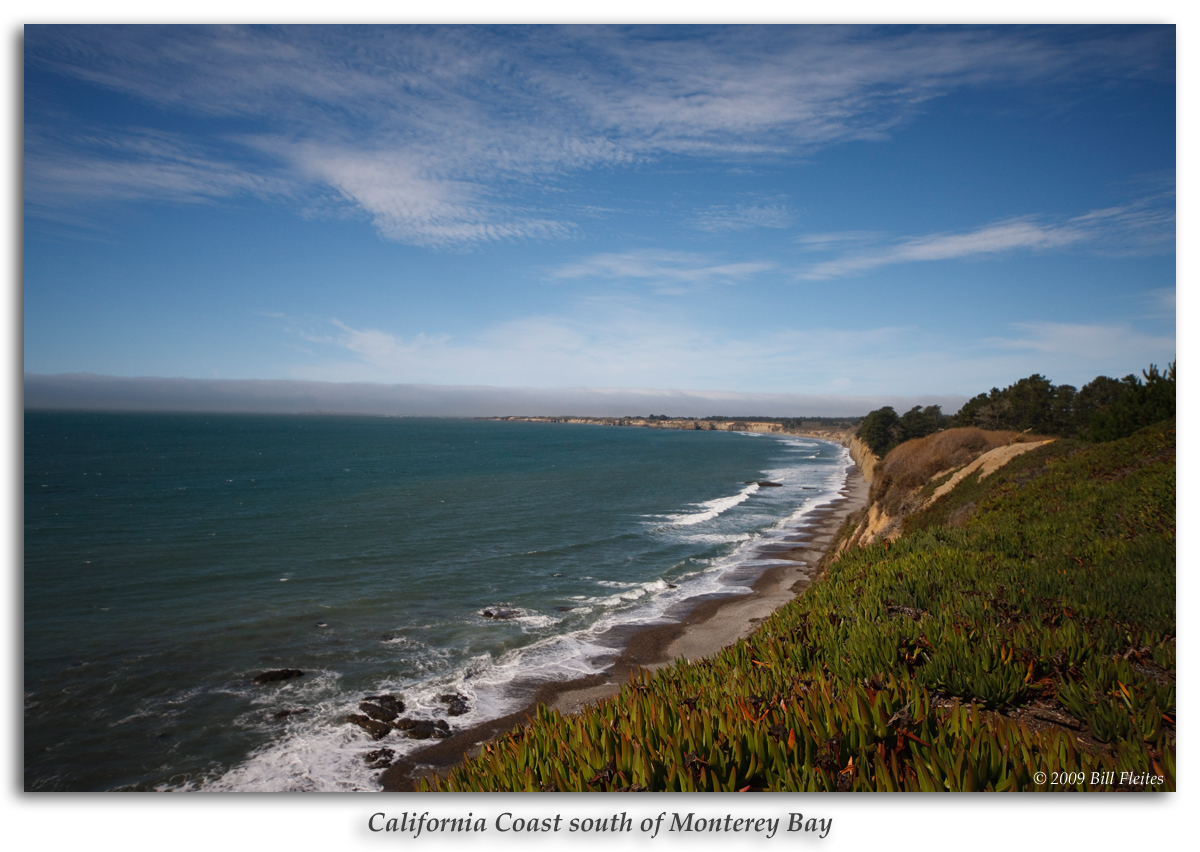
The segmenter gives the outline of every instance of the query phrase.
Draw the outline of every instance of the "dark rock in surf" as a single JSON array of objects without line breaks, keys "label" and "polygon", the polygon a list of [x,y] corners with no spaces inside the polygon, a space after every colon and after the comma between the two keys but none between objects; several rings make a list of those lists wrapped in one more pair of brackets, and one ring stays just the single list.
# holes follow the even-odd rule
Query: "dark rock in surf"
[{"label": "dark rock in surf", "polygon": [[389,767],[396,754],[390,749],[382,748],[368,752],[364,755],[364,759],[368,767],[374,769],[385,769]]},{"label": "dark rock in surf", "polygon": [[480,612],[483,617],[499,620],[511,619],[519,616],[519,611],[515,610],[489,610],[491,609]]},{"label": "dark rock in surf", "polygon": [[405,710],[405,704],[399,696],[388,694],[383,695],[365,696],[363,700],[380,706],[386,709],[395,710],[398,715]]},{"label": "dark rock in surf", "polygon": [[370,734],[376,740],[381,739],[387,735],[392,729],[388,724],[357,714],[351,714],[347,717],[347,721],[362,728]]},{"label": "dark rock in surf", "polygon": [[258,684],[263,684],[290,679],[304,675],[303,671],[296,669],[281,669],[262,672],[253,678],[253,683]]},{"label": "dark rock in surf", "polygon": [[447,715],[454,716],[459,716],[469,712],[469,706],[465,697],[457,693],[440,695],[438,700],[447,706]]},{"label": "dark rock in surf", "polygon": [[444,738],[450,736],[449,726],[443,719],[436,722],[425,720],[404,720],[413,723],[404,729],[406,736],[415,739]]},{"label": "dark rock in surf", "polygon": [[309,708],[303,708],[299,709],[288,709],[279,711],[273,714],[274,719],[282,719],[292,716],[305,714],[309,712]]},{"label": "dark rock in surf", "polygon": [[359,704],[359,709],[369,717],[377,721],[385,723],[391,723],[400,713],[396,710],[364,701]]},{"label": "dark rock in surf", "polygon": [[782,483],[771,481],[767,481],[757,481],[756,484],[760,487],[782,487]]}]

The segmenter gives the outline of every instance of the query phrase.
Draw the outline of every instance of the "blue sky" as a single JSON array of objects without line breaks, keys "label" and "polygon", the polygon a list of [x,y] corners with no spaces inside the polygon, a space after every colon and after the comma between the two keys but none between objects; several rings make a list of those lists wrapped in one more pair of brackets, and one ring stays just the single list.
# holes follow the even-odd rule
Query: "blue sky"
[{"label": "blue sky", "polygon": [[80,28],[26,27],[24,46],[24,371],[235,379],[291,379],[546,388],[648,388],[778,394],[970,395],[1036,372],[1078,386],[1099,374],[1120,375],[1175,358],[1175,35],[1172,27],[716,27]]}]

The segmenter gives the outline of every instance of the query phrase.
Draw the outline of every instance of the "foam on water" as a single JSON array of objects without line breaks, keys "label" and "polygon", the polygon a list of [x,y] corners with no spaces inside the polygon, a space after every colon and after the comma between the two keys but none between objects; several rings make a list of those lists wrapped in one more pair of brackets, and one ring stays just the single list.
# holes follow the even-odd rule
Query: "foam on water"
[{"label": "foam on water", "polygon": [[[617,653],[615,628],[662,622],[677,605],[702,594],[745,594],[750,578],[780,561],[772,558],[838,490],[849,460],[829,444],[787,436],[667,433],[536,424],[394,423],[377,419],[27,416],[26,468],[26,789],[364,790],[377,785],[362,755],[384,746],[400,756],[428,745],[394,733],[377,742],[345,719],[368,694],[402,695],[409,715],[463,728],[525,706],[537,684],[604,671]],[[301,667],[305,676],[263,687],[251,682],[257,671]],[[450,718],[442,695],[464,695],[469,710]],[[79,470],[105,472],[85,491],[78,489]]]},{"label": "foam on water", "polygon": [[752,483],[734,495],[703,502],[696,505],[700,508],[699,512],[670,515],[664,516],[672,526],[690,526],[703,523],[713,519],[745,501],[759,490],[757,483]]},{"label": "foam on water", "polygon": [[[528,690],[513,690],[514,685],[573,679],[604,671],[618,652],[603,639],[615,627],[661,621],[673,606],[699,595],[749,593],[747,586],[727,584],[726,577],[737,569],[765,570],[775,565],[796,563],[774,560],[758,551],[763,544],[778,541],[804,527],[812,511],[836,499],[851,461],[844,449],[835,463],[822,468],[786,467],[768,471],[766,476],[785,485],[762,492],[786,492],[780,497],[801,501],[791,513],[758,531],[695,533],[698,542],[737,544],[730,553],[715,559],[690,559],[695,568],[666,579],[638,582],[588,578],[599,588],[615,590],[611,595],[570,595],[572,616],[589,616],[587,626],[559,635],[546,635],[523,648],[512,648],[498,657],[483,653],[426,679],[381,681],[375,692],[401,694],[407,706],[404,714],[419,719],[441,718],[441,695],[454,692],[467,698],[468,713],[449,719],[452,729],[467,727],[510,713],[527,701]],[[355,712],[363,695],[341,695],[329,679],[313,680],[311,713],[289,719],[285,733],[227,771],[197,784],[185,784],[171,789],[286,791],[357,791],[378,789],[377,771],[365,766],[364,753],[385,746],[401,758],[429,744],[392,735],[378,742],[356,727],[344,724],[345,714]],[[733,495],[700,503],[698,512],[669,516],[674,522],[651,532],[669,535],[674,528],[712,522],[761,491],[755,483]],[[496,623],[515,623],[525,632],[534,634],[554,628],[566,619],[522,610],[519,616]],[[399,637],[384,641],[417,650],[415,641]],[[808,448],[817,444],[784,438],[784,443]]]}]

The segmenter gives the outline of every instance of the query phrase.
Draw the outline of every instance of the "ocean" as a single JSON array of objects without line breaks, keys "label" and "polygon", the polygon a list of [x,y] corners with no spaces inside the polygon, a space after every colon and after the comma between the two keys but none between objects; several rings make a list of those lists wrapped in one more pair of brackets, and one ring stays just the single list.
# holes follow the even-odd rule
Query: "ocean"
[{"label": "ocean", "polygon": [[[601,672],[619,651],[612,638],[622,627],[660,622],[695,596],[741,592],[771,561],[769,543],[804,527],[808,513],[835,498],[852,462],[837,444],[796,436],[466,419],[31,412],[24,415],[24,774],[26,790],[347,791],[379,789],[363,755],[380,745],[345,719],[366,695],[400,694],[414,719],[445,719],[454,730],[521,708],[535,684]],[[304,676],[265,685],[252,682],[263,670],[298,668]],[[399,755],[425,744],[392,734],[386,744]],[[461,696],[467,712],[447,717],[447,694]]]}]

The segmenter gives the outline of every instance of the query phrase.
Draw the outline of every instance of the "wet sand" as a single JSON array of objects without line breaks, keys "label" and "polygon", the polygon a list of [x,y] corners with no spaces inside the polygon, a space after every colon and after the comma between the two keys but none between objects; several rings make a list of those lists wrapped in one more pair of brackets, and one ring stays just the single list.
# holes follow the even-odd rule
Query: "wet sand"
[{"label": "wet sand", "polygon": [[540,703],[565,713],[578,712],[589,704],[615,695],[636,669],[658,669],[681,657],[691,661],[702,659],[751,634],[766,617],[799,594],[815,579],[820,561],[847,515],[867,505],[868,486],[857,467],[852,468],[837,499],[807,515],[805,528],[770,548],[769,558],[789,563],[770,568],[755,580],[750,594],[707,596],[688,601],[685,610],[669,613],[678,621],[631,629],[610,638],[623,649],[606,672],[581,679],[540,685],[521,710],[456,733],[399,761],[379,775],[384,791],[412,791],[417,779],[447,770],[467,756],[476,755],[484,743],[524,723]]}]

